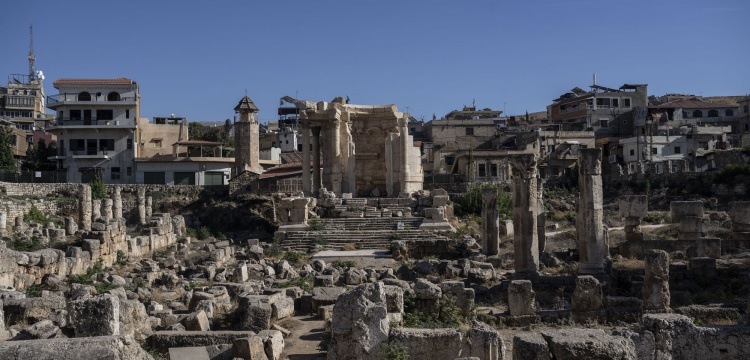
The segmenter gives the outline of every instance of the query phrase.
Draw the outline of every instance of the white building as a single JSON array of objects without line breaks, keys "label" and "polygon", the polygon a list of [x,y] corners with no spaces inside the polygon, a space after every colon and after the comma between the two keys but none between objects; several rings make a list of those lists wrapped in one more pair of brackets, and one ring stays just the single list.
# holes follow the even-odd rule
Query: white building
[{"label": "white building", "polygon": [[124,78],[115,79],[58,79],[52,84],[60,93],[47,97],[47,107],[56,112],[56,123],[48,130],[58,137],[58,155],[52,158],[57,160],[60,168],[66,169],[68,182],[89,182],[98,176],[106,183],[133,183],[135,179],[133,167],[137,149],[134,145],[136,122],[140,114],[140,98],[138,86],[135,81]]}]

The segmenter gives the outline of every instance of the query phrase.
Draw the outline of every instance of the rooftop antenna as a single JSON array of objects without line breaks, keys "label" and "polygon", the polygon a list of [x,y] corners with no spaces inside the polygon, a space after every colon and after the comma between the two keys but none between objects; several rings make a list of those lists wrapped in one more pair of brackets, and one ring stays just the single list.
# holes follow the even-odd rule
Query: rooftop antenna
[{"label": "rooftop antenna", "polygon": [[35,68],[35,58],[33,50],[33,24],[30,24],[30,43],[28,59],[29,61],[29,76],[30,80],[34,80],[36,79]]}]

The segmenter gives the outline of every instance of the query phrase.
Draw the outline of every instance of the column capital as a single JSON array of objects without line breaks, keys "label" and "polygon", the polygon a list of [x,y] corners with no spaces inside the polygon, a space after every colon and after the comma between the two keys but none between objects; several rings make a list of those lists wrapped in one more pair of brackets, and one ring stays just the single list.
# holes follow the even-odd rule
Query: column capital
[{"label": "column capital", "polygon": [[533,153],[528,154],[520,154],[511,156],[508,161],[508,162],[516,173],[517,171],[521,178],[532,178],[536,176],[537,166],[537,156]]}]

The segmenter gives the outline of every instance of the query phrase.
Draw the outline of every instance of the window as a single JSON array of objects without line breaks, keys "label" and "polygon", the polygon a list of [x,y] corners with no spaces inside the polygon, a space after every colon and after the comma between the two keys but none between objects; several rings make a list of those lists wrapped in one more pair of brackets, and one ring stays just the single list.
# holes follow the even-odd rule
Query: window
[{"label": "window", "polygon": [[96,114],[97,120],[113,120],[113,110],[109,109],[111,110],[96,110]]},{"label": "window", "polygon": [[27,135],[26,138],[26,142],[30,144],[33,144],[33,135]]},{"label": "window", "polygon": [[614,98],[612,100],[612,107],[615,108],[619,107],[619,100],[620,99]]},{"label": "window", "polygon": [[85,150],[85,140],[83,139],[70,139],[69,144],[69,150],[72,151],[80,151]]},{"label": "window", "polygon": [[195,181],[196,175],[194,172],[175,172],[174,175],[174,185],[195,185]]},{"label": "window", "polygon": [[120,180],[121,178],[121,176],[120,167],[112,167],[111,170],[111,180]]},{"label": "window", "polygon": [[734,113],[732,109],[729,109],[725,110],[725,116],[734,116]]},{"label": "window", "polygon": [[274,142],[276,141],[272,142],[272,147],[276,147],[276,142]]},{"label": "window", "polygon": [[478,164],[478,177],[485,177],[486,175],[486,173],[485,164]]},{"label": "window", "polygon": [[610,99],[608,98],[597,98],[596,101],[597,106],[608,107],[610,106]]},{"label": "window", "polygon": [[608,126],[608,120],[600,120],[600,127],[605,128],[609,127]]},{"label": "window", "polygon": [[465,135],[469,136],[473,136],[474,134],[474,129],[472,127],[469,127],[465,128]]},{"label": "window", "polygon": [[132,167],[127,167],[126,170],[126,175],[128,176],[132,176]]},{"label": "window", "polygon": [[651,152],[652,154],[657,155],[658,153],[658,149],[656,147],[652,147]]},{"label": "window", "polygon": [[144,184],[165,184],[165,172],[144,172]]},{"label": "window", "polygon": [[116,92],[110,92],[107,96],[107,101],[120,101],[120,94]]},{"label": "window", "polygon": [[677,146],[675,146],[674,149],[674,153],[676,154],[680,154],[681,152],[681,147]]},{"label": "window", "polygon": [[132,150],[133,146],[133,140],[129,138],[126,141],[126,147],[128,150]]},{"label": "window", "polygon": [[114,139],[99,139],[99,150],[108,151],[114,151],[115,149],[114,143],[115,145]]},{"label": "window", "polygon": [[635,156],[635,151],[634,149],[630,149],[629,153],[630,155],[631,156]]},{"label": "window", "polygon": [[302,150],[302,144],[298,144],[297,147],[297,151],[301,152]]},{"label": "window", "polygon": [[497,177],[498,175],[498,171],[497,164],[490,164],[490,175],[493,177]]},{"label": "window", "polygon": [[453,165],[454,161],[454,157],[452,156],[446,156],[445,159],[445,165]]},{"label": "window", "polygon": [[130,111],[131,110],[127,109],[125,111],[125,118],[128,119],[129,119]]},{"label": "window", "polygon": [[77,120],[81,120],[81,110],[70,110],[70,120],[77,121]]},{"label": "window", "polygon": [[718,117],[718,111],[716,110],[709,110],[708,113],[708,117]]},{"label": "window", "polygon": [[554,153],[555,151],[555,145],[548,145],[548,152],[550,153]]},{"label": "window", "polygon": [[692,116],[695,118],[699,118],[703,117],[703,115],[702,111],[698,110],[694,110]]},{"label": "window", "polygon": [[629,98],[624,98],[622,99],[623,103],[623,107],[627,108],[631,107],[631,99]]},{"label": "window", "polygon": [[78,94],[78,101],[91,101],[91,94],[87,92],[82,92]]},{"label": "window", "polygon": [[162,148],[162,139],[153,139],[152,142],[154,144],[154,148]]}]

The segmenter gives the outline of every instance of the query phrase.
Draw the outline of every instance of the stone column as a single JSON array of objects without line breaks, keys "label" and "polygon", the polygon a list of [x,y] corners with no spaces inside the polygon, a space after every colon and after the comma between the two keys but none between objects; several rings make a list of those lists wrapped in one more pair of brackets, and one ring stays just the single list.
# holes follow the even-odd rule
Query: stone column
[{"label": "stone column", "polygon": [[489,188],[484,188],[482,194],[482,247],[486,255],[490,256],[499,254],[499,213],[497,207],[497,189],[493,187]]},{"label": "stone column", "polygon": [[544,204],[543,197],[543,181],[539,178],[537,178],[537,208],[538,212],[537,219],[537,232],[539,252],[540,254],[544,252],[546,244],[546,217]]},{"label": "stone column", "polygon": [[137,201],[138,209],[139,225],[146,225],[146,203],[145,188],[141,187],[138,187],[137,192]]},{"label": "stone column", "polygon": [[625,219],[625,224],[624,229],[626,241],[643,241],[643,234],[640,228],[641,218],[647,216],[648,204],[648,199],[646,195],[631,195],[629,196],[621,196],[619,203],[619,211],[620,217]]},{"label": "stone column", "polygon": [[103,199],[102,202],[102,216],[106,222],[109,222],[112,218],[113,220],[113,200],[111,199]]},{"label": "stone column", "polygon": [[101,207],[102,201],[99,199],[94,199],[96,200],[92,200],[92,210],[91,217],[92,221],[93,221],[101,217],[102,217],[101,211]]},{"label": "stone column", "polygon": [[510,161],[514,174],[513,203],[514,249],[515,270],[518,275],[524,276],[529,273],[537,273],[539,266],[539,250],[537,230],[537,194],[536,175],[537,167],[535,154],[521,154],[512,156]]},{"label": "stone column", "polygon": [[410,169],[409,164],[409,157],[408,157],[410,148],[414,144],[409,144],[408,125],[408,119],[402,118],[398,120],[399,124],[400,138],[400,177],[401,188],[399,192],[401,197],[407,198],[411,195],[408,188],[409,174]]},{"label": "stone column", "polygon": [[312,151],[313,155],[312,194],[313,198],[318,196],[318,192],[321,187],[321,162],[320,143],[320,139],[321,127],[312,127]]},{"label": "stone column", "polygon": [[146,199],[146,218],[149,222],[152,217],[153,211],[153,200],[151,196],[148,196]]},{"label": "stone column", "polygon": [[385,138],[385,147],[386,169],[386,192],[388,197],[395,197],[393,186],[394,180],[394,173],[393,148],[393,144],[396,134],[389,132]]},{"label": "stone column", "polygon": [[0,235],[5,236],[7,233],[7,213],[3,211],[4,212],[0,212]]},{"label": "stone column", "polygon": [[123,208],[121,192],[122,188],[122,187],[118,185],[114,187],[113,192],[113,211],[114,211],[113,215],[115,219],[118,219],[123,217]]},{"label": "stone column", "polygon": [[79,220],[83,229],[90,232],[91,228],[92,204],[92,198],[91,187],[86,184],[81,184],[79,189]]},{"label": "stone column", "polygon": [[341,137],[340,133],[341,121],[339,118],[334,118],[331,124],[330,132],[332,136],[331,147],[332,172],[331,173],[331,190],[337,197],[341,197],[341,181],[342,177],[341,170],[341,149],[340,147],[341,143],[340,139]]},{"label": "stone column", "polygon": [[609,254],[605,254],[607,246],[605,240],[603,224],[603,201],[601,167],[601,148],[579,149],[578,167],[579,179],[579,199],[577,205],[578,211],[576,221],[578,237],[578,249],[580,261],[579,273],[595,275],[604,273],[604,258]]},{"label": "stone column", "polygon": [[669,280],[669,256],[664,250],[648,250],[648,252],[645,257],[645,279],[642,290],[643,302],[643,307],[645,311],[658,312],[668,312],[670,303]]},{"label": "stone column", "polygon": [[314,196],[311,191],[310,164],[310,130],[309,123],[303,118],[301,126],[302,148],[302,185],[303,191],[305,196]]},{"label": "stone column", "polygon": [[702,201],[675,201],[670,203],[670,210],[672,222],[680,224],[680,231],[678,235],[678,240],[699,240],[703,235],[702,223],[704,210]]},{"label": "stone column", "polygon": [[729,215],[731,219],[732,227],[732,238],[736,240],[750,240],[750,201],[743,201],[739,202],[729,202]]}]

